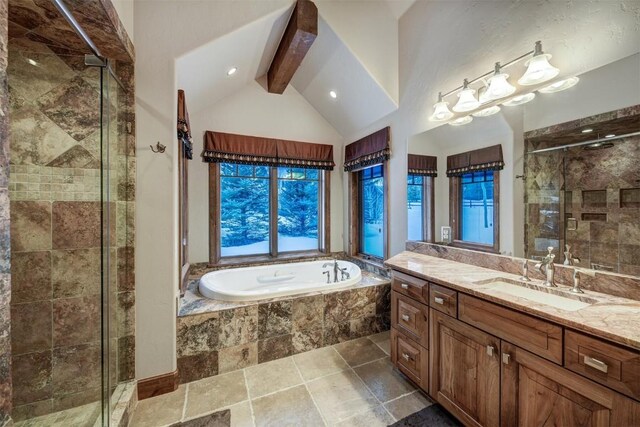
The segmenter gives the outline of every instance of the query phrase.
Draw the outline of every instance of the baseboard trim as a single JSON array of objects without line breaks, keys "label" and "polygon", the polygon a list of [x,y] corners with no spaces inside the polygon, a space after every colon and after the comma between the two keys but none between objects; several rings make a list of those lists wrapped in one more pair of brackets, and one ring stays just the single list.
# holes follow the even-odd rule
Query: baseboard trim
[{"label": "baseboard trim", "polygon": [[140,380],[137,382],[138,400],[141,400],[175,391],[179,385],[179,381],[178,370],[175,371]]}]

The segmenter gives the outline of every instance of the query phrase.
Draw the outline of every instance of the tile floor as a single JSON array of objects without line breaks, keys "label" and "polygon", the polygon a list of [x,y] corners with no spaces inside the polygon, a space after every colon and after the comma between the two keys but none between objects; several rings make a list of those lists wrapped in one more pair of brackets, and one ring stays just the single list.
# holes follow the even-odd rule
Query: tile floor
[{"label": "tile floor", "polygon": [[230,409],[232,426],[244,427],[277,426],[364,426],[369,427],[386,426],[431,404],[422,394],[401,375],[394,370],[389,360],[389,332],[379,334],[342,343],[182,385],[175,392],[140,401],[134,414],[131,427],[159,427],[190,419],[223,409]]}]

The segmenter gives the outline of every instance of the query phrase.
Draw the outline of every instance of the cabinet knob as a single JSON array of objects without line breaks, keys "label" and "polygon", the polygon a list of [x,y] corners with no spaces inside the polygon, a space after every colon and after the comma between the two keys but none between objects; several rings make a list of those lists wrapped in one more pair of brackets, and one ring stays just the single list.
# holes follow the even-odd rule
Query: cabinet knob
[{"label": "cabinet knob", "polygon": [[502,356],[502,360],[503,364],[508,365],[510,361],[510,354],[506,353],[503,353]]},{"label": "cabinet knob", "polygon": [[604,362],[594,358],[585,355],[584,358],[584,364],[604,373],[608,373],[608,365]]},{"label": "cabinet knob", "polygon": [[487,355],[491,357],[493,356],[495,348],[492,346],[487,346],[486,349]]},{"label": "cabinet knob", "polygon": [[408,322],[410,318],[408,315],[404,314],[401,317],[403,321]]},{"label": "cabinet knob", "polygon": [[409,354],[405,353],[403,353],[402,356],[406,361],[409,361],[411,358]]},{"label": "cabinet knob", "polygon": [[409,285],[405,283],[401,283],[401,288],[404,289],[408,289],[409,287]]},{"label": "cabinet knob", "polygon": [[444,304],[444,299],[440,297],[435,297],[434,299],[435,303],[442,305]]}]

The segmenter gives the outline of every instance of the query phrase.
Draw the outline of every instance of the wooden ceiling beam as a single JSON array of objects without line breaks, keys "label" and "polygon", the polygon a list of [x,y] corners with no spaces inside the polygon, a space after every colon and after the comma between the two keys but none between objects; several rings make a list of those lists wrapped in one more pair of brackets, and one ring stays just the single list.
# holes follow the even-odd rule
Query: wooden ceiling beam
[{"label": "wooden ceiling beam", "polygon": [[298,69],[314,41],[318,32],[318,13],[316,5],[311,0],[298,0],[295,6],[282,38],[267,73],[267,82],[268,92],[273,93],[282,94]]}]

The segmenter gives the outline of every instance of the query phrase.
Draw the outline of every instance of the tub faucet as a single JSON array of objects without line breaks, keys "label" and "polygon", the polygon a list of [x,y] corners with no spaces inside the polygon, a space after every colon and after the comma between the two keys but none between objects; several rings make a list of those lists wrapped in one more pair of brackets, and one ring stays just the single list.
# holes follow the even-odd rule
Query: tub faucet
[{"label": "tub faucet", "polygon": [[550,246],[546,249],[548,250],[548,254],[538,263],[534,266],[541,272],[545,274],[546,279],[542,285],[549,287],[557,287],[554,280],[555,268],[553,263],[555,256],[552,252],[554,248]]},{"label": "tub faucet", "polygon": [[338,282],[338,271],[340,270],[336,258],[335,260],[334,258],[333,263],[324,263],[322,267],[323,268],[329,267],[333,267],[334,278],[333,282],[335,283]]},{"label": "tub faucet", "polygon": [[346,276],[347,281],[349,278],[350,280],[350,275],[347,271],[347,270],[346,266],[345,268],[339,268],[339,269],[341,273],[341,281],[344,281]]},{"label": "tub faucet", "polygon": [[576,263],[580,263],[580,258],[576,257],[575,258],[570,250],[571,246],[568,244],[565,245],[566,250],[564,253],[565,256],[564,265],[575,265]]}]

